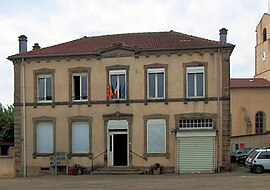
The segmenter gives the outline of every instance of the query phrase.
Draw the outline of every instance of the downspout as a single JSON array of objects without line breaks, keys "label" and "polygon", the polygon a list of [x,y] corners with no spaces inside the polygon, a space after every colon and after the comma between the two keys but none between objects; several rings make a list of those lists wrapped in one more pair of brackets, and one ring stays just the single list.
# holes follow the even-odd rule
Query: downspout
[{"label": "downspout", "polygon": [[218,60],[217,65],[218,72],[217,70],[218,75],[217,80],[218,85],[217,96],[217,107],[218,121],[217,119],[218,125],[218,172],[220,172],[220,168],[222,165],[222,140],[223,142],[222,135],[222,121],[221,104],[220,98],[221,86],[220,82],[222,81],[222,60],[220,48],[218,48]]},{"label": "downspout", "polygon": [[26,159],[27,161],[26,156],[27,156],[26,151],[26,113],[25,96],[25,62],[23,57],[21,62],[22,64],[22,99],[23,111],[22,109],[23,113],[23,176],[26,177],[27,177],[27,172]]}]

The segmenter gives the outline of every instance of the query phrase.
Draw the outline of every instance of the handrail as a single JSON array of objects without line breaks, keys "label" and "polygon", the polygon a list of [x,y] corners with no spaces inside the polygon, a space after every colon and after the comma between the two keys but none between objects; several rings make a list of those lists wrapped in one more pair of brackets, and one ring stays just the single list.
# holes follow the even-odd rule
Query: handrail
[{"label": "handrail", "polygon": [[145,161],[149,160],[147,158],[140,155],[130,150],[130,153],[132,153],[141,158],[145,160]]},{"label": "handrail", "polygon": [[92,172],[94,170],[94,166],[93,163],[94,159],[98,158],[98,157],[107,152],[107,148],[106,150],[96,156],[91,159],[92,163]]}]

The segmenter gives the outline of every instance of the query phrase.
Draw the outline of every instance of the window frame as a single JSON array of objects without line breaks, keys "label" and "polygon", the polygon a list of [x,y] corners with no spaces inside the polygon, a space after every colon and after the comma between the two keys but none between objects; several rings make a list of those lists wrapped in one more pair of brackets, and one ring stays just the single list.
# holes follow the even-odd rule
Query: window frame
[{"label": "window frame", "polygon": [[262,35],[263,41],[262,39],[263,42],[267,41],[267,29],[265,28],[263,28],[263,31]]},{"label": "window frame", "polygon": [[[211,130],[209,131],[217,130],[217,114],[207,113],[186,113],[182,114],[176,114],[174,115],[175,121],[175,129],[178,131],[195,131],[197,130],[204,131]],[[196,120],[197,118],[197,120],[202,119],[206,120],[207,119],[211,119],[212,121],[212,128],[208,127],[202,128],[204,127],[196,128],[180,128],[179,125],[179,121],[182,120]]]},{"label": "window frame", "polygon": [[[71,154],[89,154],[89,149],[90,151],[89,147],[90,143],[89,142],[89,132],[90,134],[89,129],[90,131],[89,123],[87,122],[81,122],[75,121],[77,122],[72,122],[71,131]],[[76,124],[87,124],[88,130],[88,134],[87,136],[88,140],[87,138],[88,144],[88,150],[85,152],[78,152],[76,151],[75,153],[74,148],[76,148],[72,145],[74,145],[73,141],[74,143],[74,135],[73,133],[75,128],[77,127]]]},{"label": "window frame", "polygon": [[116,98],[110,98],[110,100],[115,101],[122,100],[126,100],[127,98],[127,87],[126,89],[127,83],[127,70],[125,69],[121,69],[117,70],[109,70],[109,83],[112,88],[111,80],[111,76],[114,75],[118,76],[117,77],[117,84],[118,84],[120,83],[120,81],[119,76],[124,74],[125,76],[125,98],[119,98],[120,92],[119,94],[119,90],[120,86],[119,85],[117,85],[118,95],[118,97]]},{"label": "window frame", "polygon": [[[68,156],[69,158],[74,157],[88,157],[90,160],[93,156],[92,149],[92,143],[93,145],[92,138],[92,117],[88,116],[73,116],[68,118],[68,126],[69,124],[68,130],[69,148],[68,152],[69,150]],[[89,129],[89,152],[87,153],[73,153],[72,150],[72,131],[73,123],[88,123]]]},{"label": "window frame", "polygon": [[[256,111],[255,118],[255,134],[261,134],[265,132],[266,121],[266,117],[264,112],[262,111],[258,111],[257,113]],[[260,119],[260,121],[257,121],[257,119]],[[262,126],[257,126],[260,125]],[[261,115],[258,115],[259,114]]]},{"label": "window frame", "polygon": [[108,106],[110,102],[118,102],[127,103],[125,104],[129,105],[129,72],[130,66],[128,65],[115,65],[111,66],[107,66],[106,69],[106,80],[105,97],[104,95],[105,99],[107,95],[107,88],[109,83],[110,85],[110,72],[114,72],[117,73],[119,71],[124,71],[124,69],[126,73],[125,76],[125,83],[126,81],[125,90],[125,99],[106,99],[107,104]]},{"label": "window frame", "polygon": [[[165,99],[165,90],[166,86],[165,81],[165,68],[151,68],[147,69],[147,97],[149,100],[156,99]],[[154,75],[155,77],[155,95],[154,97],[150,97],[150,80],[149,78],[150,74],[156,74]],[[159,73],[163,73],[163,95],[162,97],[158,97],[158,93],[159,89],[158,84],[158,75]]]},{"label": "window frame", "polygon": [[[144,104],[147,105],[149,101],[150,102],[165,102],[165,104],[168,104],[168,64],[154,63],[153,64],[145,65],[144,66],[144,73],[145,77],[144,78],[144,90],[145,88],[144,97]],[[164,69],[164,97],[162,98],[153,98],[149,99],[149,91],[148,84],[149,86],[148,77],[148,69]]]},{"label": "window frame", "polygon": [[[189,98],[204,98],[205,96],[205,76],[204,67],[198,66],[200,67],[187,67],[186,70],[186,97]],[[203,75],[203,85],[202,87],[203,91],[203,95],[201,96],[197,95],[198,91],[197,82],[198,79],[197,74],[199,74],[202,73]],[[189,74],[194,74],[194,85],[193,83],[194,87],[193,89],[194,93],[194,96],[189,96]]]},{"label": "window frame", "polygon": [[[147,115],[143,117],[144,121],[144,156],[145,158],[152,157],[164,157],[168,158],[170,157],[169,148],[169,115],[155,114],[153,115]],[[150,120],[164,120],[165,122],[165,152],[163,153],[158,153],[148,152],[148,121],[152,121]]]},{"label": "window frame", "polygon": [[[33,158],[35,159],[37,157],[47,157],[51,156],[55,154],[56,142],[56,117],[51,117],[43,116],[41,117],[35,117],[32,119],[33,125]],[[37,150],[37,128],[39,123],[51,123],[53,128],[53,152],[51,153],[38,153]]]},{"label": "window frame", "polygon": [[[72,76],[72,101],[74,102],[79,101],[77,102],[84,101],[88,101],[88,96],[89,98],[88,93],[88,73],[84,72],[80,72],[82,73],[73,73]],[[80,88],[79,93],[80,91],[80,95],[79,98],[81,99],[74,99],[76,98],[75,93],[75,84],[74,79],[75,81],[74,77],[76,76],[77,78],[79,75],[80,79],[80,86],[79,86]],[[82,77],[83,77],[86,76],[87,78],[86,91],[87,89],[87,98],[85,99],[81,98],[83,97],[82,92]]]},{"label": "window frame", "polygon": [[[73,106],[71,105],[74,104],[88,104],[88,106],[91,106],[91,68],[89,67],[76,67],[74,68],[70,68],[68,69],[69,77],[69,107]],[[87,94],[88,96],[86,100],[73,100],[73,90],[74,86],[73,81],[74,83],[73,76],[76,75],[85,74],[83,73],[87,74]],[[80,88],[81,90],[81,87]]]},{"label": "window frame", "polygon": [[[202,99],[203,100],[204,100],[206,104],[208,101],[208,63],[206,62],[186,62],[188,63],[183,63],[183,82],[184,80],[183,90],[185,99],[185,103],[187,103],[187,101],[197,101]],[[204,69],[204,96],[202,97],[188,97],[188,87],[187,72],[187,68],[191,68],[193,67],[203,67]]]},{"label": "window frame", "polygon": [[40,103],[48,103],[46,102],[50,103],[52,102],[52,98],[51,96],[51,100],[45,100],[47,99],[43,100],[39,100],[40,96],[39,98],[39,89],[40,89],[38,80],[42,78],[46,79],[43,81],[45,81],[44,84],[44,90],[45,98],[47,97],[46,93],[47,89],[47,78],[51,78],[51,92],[52,90],[52,82],[53,84],[52,79],[52,74],[39,74],[41,75],[37,75],[37,102]]},{"label": "window frame", "polygon": [[[34,89],[33,94],[34,104],[34,108],[35,108],[40,104],[51,104],[53,108],[54,106],[55,108],[55,69],[43,68],[37,70],[33,70],[34,84],[33,83]],[[43,75],[43,76],[47,75],[51,75],[51,82],[52,100],[46,101],[38,101],[38,77]]]}]

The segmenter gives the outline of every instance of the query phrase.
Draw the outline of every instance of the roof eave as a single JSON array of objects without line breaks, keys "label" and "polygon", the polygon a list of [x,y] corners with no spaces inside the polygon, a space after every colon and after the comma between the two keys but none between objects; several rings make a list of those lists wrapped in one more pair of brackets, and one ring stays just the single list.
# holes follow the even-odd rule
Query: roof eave
[{"label": "roof eave", "polygon": [[[94,52],[90,52],[88,53],[76,53],[58,54],[40,55],[34,55],[26,56],[28,55],[22,56],[15,56],[17,55],[9,56],[7,59],[11,61],[16,59],[29,58],[40,58],[57,57],[68,57],[85,56],[93,55],[96,56],[100,56]],[[236,45],[230,44],[223,44],[225,45],[217,46],[203,46],[187,48],[182,48],[164,49],[140,49],[140,52],[153,52],[166,51],[170,51],[174,52],[177,51],[190,50],[207,49],[211,49],[226,48],[230,48],[232,52],[235,46]]]}]

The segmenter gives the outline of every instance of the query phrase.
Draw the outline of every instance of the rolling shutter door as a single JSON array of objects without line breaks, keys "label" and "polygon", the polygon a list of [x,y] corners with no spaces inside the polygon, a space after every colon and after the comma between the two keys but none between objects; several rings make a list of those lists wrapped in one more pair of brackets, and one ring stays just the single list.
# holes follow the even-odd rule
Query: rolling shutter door
[{"label": "rolling shutter door", "polygon": [[182,137],[178,138],[178,167],[179,173],[183,173],[204,172],[214,172],[214,147],[215,137],[211,136],[188,136],[186,137]]}]

